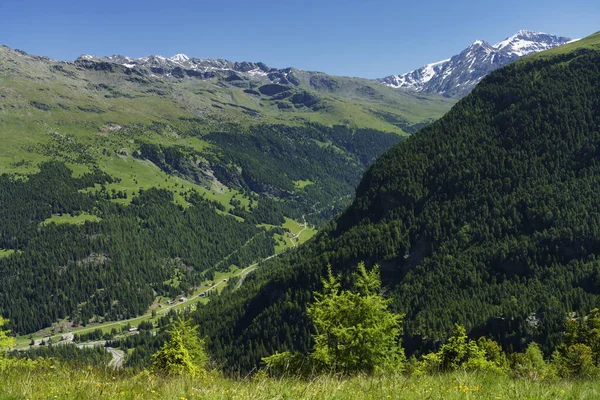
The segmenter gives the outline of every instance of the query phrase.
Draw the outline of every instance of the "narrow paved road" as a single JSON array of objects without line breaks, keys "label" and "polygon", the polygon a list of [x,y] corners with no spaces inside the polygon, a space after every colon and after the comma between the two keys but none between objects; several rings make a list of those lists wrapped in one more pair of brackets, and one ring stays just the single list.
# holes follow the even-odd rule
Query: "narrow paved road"
[{"label": "narrow paved road", "polygon": [[[117,368],[121,368],[124,362],[125,354],[122,350],[115,349],[111,347],[106,347],[104,349],[112,355],[112,359],[109,363],[109,367]],[[102,346],[103,348],[106,344],[106,340],[101,340],[98,341],[82,343],[75,345],[79,348],[88,348]]]},{"label": "narrow paved road", "polygon": [[290,232],[292,236],[290,239],[290,241],[293,247],[295,247],[298,245],[294,242],[294,238],[299,244],[300,238],[301,233],[306,230],[308,226],[307,222],[304,215],[302,217],[304,221],[303,227],[304,228],[297,233],[299,234],[296,234],[290,231]]},{"label": "narrow paved road", "polygon": [[113,358],[109,364],[109,366],[110,366],[116,369],[121,368],[123,364],[124,360],[125,354],[122,350],[118,350],[111,347],[107,347],[106,350],[112,354]]},{"label": "narrow paved road", "polygon": [[261,261],[251,265],[243,270],[238,274],[235,276],[241,276],[241,278],[236,287],[236,289],[240,287],[243,283],[248,274],[256,269],[260,263],[264,262],[278,256],[280,253],[269,256]]}]

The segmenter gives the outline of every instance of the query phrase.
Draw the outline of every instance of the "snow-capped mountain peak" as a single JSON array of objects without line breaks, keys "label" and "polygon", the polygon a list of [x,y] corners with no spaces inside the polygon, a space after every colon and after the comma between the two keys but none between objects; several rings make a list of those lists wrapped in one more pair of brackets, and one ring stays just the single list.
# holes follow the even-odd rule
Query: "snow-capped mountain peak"
[{"label": "snow-capped mountain peak", "polygon": [[113,68],[106,66],[98,66],[98,63],[105,63],[119,65],[128,69],[130,74],[134,73],[154,79],[211,79],[215,77],[228,78],[233,82],[238,80],[249,79],[274,83],[291,84],[300,84],[295,77],[288,76],[290,69],[283,69],[271,68],[263,63],[243,62],[234,62],[222,59],[204,59],[189,57],[184,54],[177,54],[169,58],[159,55],[152,55],[138,58],[134,58],[118,55],[100,57],[89,55],[82,55],[75,62],[86,68]]},{"label": "snow-capped mountain peak", "polygon": [[505,51],[518,57],[522,57],[526,55],[545,50],[558,46],[567,42],[571,39],[564,41],[567,38],[558,37],[544,33],[522,30],[493,46],[500,51]]},{"label": "snow-capped mountain peak", "polygon": [[487,53],[490,53],[494,51],[494,49],[488,42],[481,40],[477,40],[471,44],[467,49],[467,50],[472,51],[483,51]]},{"label": "snow-capped mountain peak", "polygon": [[477,47],[481,46],[483,47],[488,46],[490,45],[486,42],[482,40],[478,39],[472,43],[470,47]]},{"label": "snow-capped mountain peak", "polygon": [[190,59],[187,55],[183,54],[179,53],[181,54],[177,54],[170,58],[168,59],[175,62],[186,62],[190,60]]},{"label": "snow-capped mountain peak", "polygon": [[440,94],[449,97],[461,97],[469,93],[488,73],[521,57],[568,43],[571,39],[533,31],[522,30],[493,46],[483,40],[477,40],[459,54],[442,62],[425,65],[419,69],[402,75],[393,75],[377,80],[388,86],[427,93]]}]

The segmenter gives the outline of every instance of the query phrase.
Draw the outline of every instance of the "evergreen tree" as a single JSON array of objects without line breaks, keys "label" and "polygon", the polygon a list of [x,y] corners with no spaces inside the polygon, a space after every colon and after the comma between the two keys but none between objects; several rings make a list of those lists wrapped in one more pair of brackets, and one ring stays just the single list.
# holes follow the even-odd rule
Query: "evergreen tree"
[{"label": "evergreen tree", "polygon": [[194,365],[189,352],[185,347],[183,343],[183,335],[176,329],[171,332],[170,340],[164,344],[162,348],[152,356],[152,370],[155,372],[162,373],[168,375],[179,375],[186,374],[195,375],[200,372],[200,368]]},{"label": "evergreen tree", "polygon": [[327,279],[323,279],[323,293],[315,293],[315,301],[308,309],[308,314],[311,318],[316,329],[314,350],[311,354],[312,359],[332,370],[348,372],[364,371],[369,372],[384,369],[401,367],[404,357],[399,338],[402,316],[389,312],[389,301],[381,296],[381,283],[378,266],[374,267],[370,272],[366,270],[364,263],[360,263],[354,275],[354,290],[345,290],[341,288],[340,277],[334,275],[329,267]]},{"label": "evergreen tree", "polygon": [[174,323],[173,328],[170,332],[172,336],[176,331],[181,334],[183,345],[187,351],[194,366],[202,370],[206,368],[208,357],[206,353],[204,340],[200,338],[197,326],[193,325],[191,320],[179,317]]}]

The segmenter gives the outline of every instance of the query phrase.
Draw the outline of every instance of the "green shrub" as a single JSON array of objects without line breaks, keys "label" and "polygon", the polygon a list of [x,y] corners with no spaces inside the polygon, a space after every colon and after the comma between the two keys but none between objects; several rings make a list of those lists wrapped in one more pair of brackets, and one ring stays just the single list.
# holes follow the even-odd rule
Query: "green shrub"
[{"label": "green shrub", "polygon": [[598,375],[598,366],[600,359],[600,309],[594,308],[588,315],[577,320],[569,320],[567,321],[563,344],[557,347],[553,355],[553,365],[560,376],[569,377],[589,377]]},{"label": "green shrub", "polygon": [[516,376],[536,381],[551,377],[552,375],[552,371],[544,360],[543,354],[540,348],[537,344],[532,342],[528,346],[525,353],[513,353],[511,356],[511,368]]},{"label": "green shrub", "polygon": [[452,335],[437,353],[431,353],[424,355],[418,368],[418,373],[430,373],[463,370],[505,372],[507,368],[507,364],[506,356],[498,344],[491,339],[481,338],[476,342],[467,338],[465,329],[462,325],[456,324]]},{"label": "green shrub", "polygon": [[592,349],[584,343],[579,343],[557,350],[553,355],[553,363],[559,376],[564,377],[584,377],[586,378],[598,376],[598,369],[594,362],[594,355]]},{"label": "green shrub", "polygon": [[2,330],[1,328],[8,323],[8,320],[0,316],[0,357],[2,357],[9,349],[13,347],[15,343],[14,338],[8,336],[9,330]]}]

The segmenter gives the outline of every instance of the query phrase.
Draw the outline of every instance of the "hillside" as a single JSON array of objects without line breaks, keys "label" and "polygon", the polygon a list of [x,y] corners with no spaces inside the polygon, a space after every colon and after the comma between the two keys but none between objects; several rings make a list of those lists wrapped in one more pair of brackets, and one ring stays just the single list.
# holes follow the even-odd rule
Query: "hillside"
[{"label": "hillside", "polygon": [[[179,188],[193,189],[231,209],[230,201],[235,194],[245,190],[288,198],[304,197],[303,213],[316,214],[312,206],[319,203],[318,209],[342,209],[337,203],[346,204],[367,164],[401,138],[397,134],[412,133],[442,115],[454,102],[439,98],[398,92],[364,79],[336,77],[293,69],[277,70],[258,63],[269,75],[249,74],[250,63],[233,63],[222,60],[197,60],[214,65],[209,73],[201,74],[164,58],[150,57],[132,68],[119,64],[120,57],[97,58],[81,57],[75,62],[59,62],[0,46],[0,128],[4,145],[0,151],[0,171],[25,176],[37,171],[40,163],[46,161],[63,161],[78,175],[99,168],[118,181],[108,185],[108,190],[135,192],[142,188],[162,186],[173,193],[177,202],[187,204]],[[336,179],[324,172],[332,166],[338,171]],[[330,212],[312,219],[316,222],[328,219]],[[159,69],[152,60],[162,63]]]},{"label": "hillside", "polygon": [[600,179],[600,166],[597,161],[600,144],[600,32],[581,41],[522,60],[492,73],[440,120],[397,145],[378,159],[362,178],[353,203],[345,213],[308,244],[254,273],[235,294],[218,298],[210,309],[199,309],[195,315],[202,331],[208,335],[211,352],[231,370],[248,370],[277,349],[309,349],[311,327],[304,310],[329,262],[336,271],[347,272],[362,259],[371,265],[379,262],[395,311],[405,313],[404,342],[408,353],[430,348],[446,337],[456,322],[466,325],[473,335],[490,334],[507,349],[519,350],[534,339],[548,352],[560,339],[567,313],[582,315],[599,303],[600,206],[596,200]]},{"label": "hillside", "polygon": [[4,284],[0,299],[0,314],[10,319],[13,330],[20,335],[36,331],[58,321],[70,328],[91,323],[129,318],[149,311],[151,304],[193,292],[199,284],[217,273],[233,271],[301,243],[349,204],[361,175],[376,158],[408,134],[442,115],[453,102],[434,97],[399,93],[367,80],[337,77],[289,69],[287,75],[299,77],[296,83],[233,72],[225,68],[205,76],[161,74],[145,67],[132,68],[101,58],[81,58],[74,62],[60,62],[0,46],[0,191],[0,277]]}]

